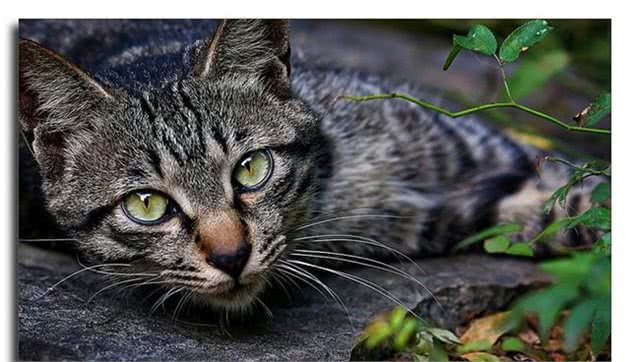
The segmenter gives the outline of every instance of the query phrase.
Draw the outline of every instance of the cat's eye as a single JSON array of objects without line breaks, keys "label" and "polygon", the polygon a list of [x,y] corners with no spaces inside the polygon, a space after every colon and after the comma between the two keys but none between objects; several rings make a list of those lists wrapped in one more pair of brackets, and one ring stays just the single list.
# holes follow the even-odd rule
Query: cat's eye
[{"label": "cat's eye", "polygon": [[131,192],[123,201],[122,207],[128,217],[134,222],[142,224],[155,224],[163,221],[169,210],[169,198],[157,192],[145,191]]},{"label": "cat's eye", "polygon": [[233,178],[243,192],[252,191],[262,186],[271,175],[273,168],[273,161],[270,152],[266,149],[260,149],[246,154],[237,164],[233,172]]}]

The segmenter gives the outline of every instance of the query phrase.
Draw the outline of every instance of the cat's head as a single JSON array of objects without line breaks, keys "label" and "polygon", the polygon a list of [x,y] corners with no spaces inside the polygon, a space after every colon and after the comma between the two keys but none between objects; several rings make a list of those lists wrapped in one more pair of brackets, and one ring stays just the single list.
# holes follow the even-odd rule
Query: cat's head
[{"label": "cat's head", "polygon": [[229,20],[221,23],[212,39],[201,46],[195,56],[192,74],[162,89],[140,97],[133,97],[121,91],[109,89],[57,54],[31,41],[21,41],[19,47],[19,106],[21,126],[33,136],[32,147],[43,176],[48,208],[60,225],[77,238],[84,253],[104,262],[129,263],[157,276],[152,281],[167,287],[186,287],[213,304],[234,307],[247,305],[263,287],[270,269],[287,244],[290,231],[305,219],[315,184],[315,162],[321,142],[317,117],[292,95],[290,83],[288,25],[286,21],[264,20]]}]

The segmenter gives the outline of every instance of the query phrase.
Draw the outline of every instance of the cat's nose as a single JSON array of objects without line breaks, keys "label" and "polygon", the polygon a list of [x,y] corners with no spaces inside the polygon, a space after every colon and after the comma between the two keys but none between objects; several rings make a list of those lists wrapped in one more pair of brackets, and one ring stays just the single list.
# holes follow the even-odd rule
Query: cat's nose
[{"label": "cat's nose", "polygon": [[227,254],[216,254],[214,253],[208,256],[206,260],[209,264],[233,277],[234,279],[238,279],[249,258],[251,251],[251,247],[244,242],[243,245],[234,252]]}]

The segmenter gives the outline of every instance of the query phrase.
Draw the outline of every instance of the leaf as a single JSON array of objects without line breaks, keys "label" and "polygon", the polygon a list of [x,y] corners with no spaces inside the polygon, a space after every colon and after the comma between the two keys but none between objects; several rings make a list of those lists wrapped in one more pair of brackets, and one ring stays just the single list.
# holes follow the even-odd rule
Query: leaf
[{"label": "leaf", "polygon": [[484,248],[486,252],[491,253],[500,253],[504,252],[508,249],[510,242],[508,238],[502,235],[489,239],[484,242]]},{"label": "leaf", "polygon": [[489,353],[483,352],[470,352],[472,353],[467,353],[459,356],[469,361],[474,362],[500,362],[501,360],[500,358],[496,356]]},{"label": "leaf", "polygon": [[448,361],[448,355],[444,347],[441,342],[437,341],[435,341],[433,345],[433,348],[428,358],[432,361]]},{"label": "leaf", "polygon": [[600,239],[595,242],[595,246],[594,250],[604,254],[606,255],[610,255],[611,251],[611,233],[609,232],[605,234],[600,238]]},{"label": "leaf", "polygon": [[501,312],[477,319],[472,322],[468,328],[460,338],[461,342],[466,343],[481,340],[486,340],[492,345],[505,333],[509,330],[504,324],[504,322],[508,317],[511,312]]},{"label": "leaf", "polygon": [[[539,317],[538,333],[542,341],[546,341],[548,337],[549,331],[560,311],[567,304],[579,296],[579,292],[577,284],[571,283],[560,283],[546,289],[528,294],[520,299],[517,303],[510,318],[511,320],[520,319],[527,313],[534,313]],[[517,324],[510,323],[511,327]]]},{"label": "leaf", "polygon": [[593,190],[591,194],[591,201],[594,203],[601,203],[606,201],[611,198],[610,197],[610,184],[607,182],[602,182],[597,185]]},{"label": "leaf", "polygon": [[376,322],[369,326],[367,332],[367,337],[365,341],[365,344],[368,349],[371,349],[375,347],[390,336],[392,335],[392,331],[390,327],[387,323],[383,322]]},{"label": "leaf", "polygon": [[462,48],[459,44],[454,43],[447,57],[443,66],[443,70],[446,71],[450,66],[462,49]]},{"label": "leaf", "polygon": [[505,251],[506,254],[520,256],[528,256],[530,257],[534,255],[533,249],[526,243],[516,243],[512,245]]},{"label": "leaf", "polygon": [[407,312],[404,308],[400,307],[396,307],[390,314],[389,323],[390,326],[393,331],[398,331],[403,325]]},{"label": "leaf", "polygon": [[492,55],[496,52],[497,44],[496,40],[491,30],[484,26],[479,24],[473,25],[466,36],[456,35],[453,36],[453,44],[443,66],[443,70],[447,70],[462,49],[466,49],[486,55]]},{"label": "leaf", "polygon": [[460,344],[462,343],[458,337],[457,339],[457,336],[451,332],[447,330],[438,328],[428,328],[424,330],[429,333],[436,338],[441,341],[447,344]]},{"label": "leaf", "polygon": [[606,92],[597,97],[592,103],[575,116],[574,115],[573,120],[577,122],[578,126],[582,127],[586,126],[591,127],[595,125],[611,112],[611,94],[608,92]]},{"label": "leaf", "polygon": [[544,39],[549,32],[553,29],[546,20],[533,20],[522,25],[509,34],[502,44],[499,51],[499,57],[501,61],[505,63],[512,62],[519,57],[520,53],[526,50],[530,47]]},{"label": "leaf", "polygon": [[568,352],[573,352],[577,347],[578,340],[586,331],[593,318],[596,309],[596,305],[592,299],[588,299],[581,302],[572,309],[563,326],[564,332],[564,349]]},{"label": "leaf", "polygon": [[503,351],[510,352],[520,352],[526,350],[527,346],[523,342],[522,340],[516,337],[507,337],[502,341],[501,348]]},{"label": "leaf", "polygon": [[529,242],[534,242],[555,234],[558,231],[565,228],[573,220],[570,218],[560,218],[562,219],[557,219],[550,224],[539,234],[533,239]]},{"label": "leaf", "polygon": [[594,318],[592,323],[591,342],[591,350],[594,356],[598,356],[605,345],[611,333],[611,312],[610,299],[603,298],[597,302]]},{"label": "leaf", "polygon": [[542,86],[552,77],[560,72],[568,66],[569,62],[569,57],[564,50],[554,50],[537,57],[524,59],[522,63],[514,72],[508,81],[509,86],[512,96],[517,99],[528,95]]},{"label": "leaf", "polygon": [[611,229],[611,210],[607,208],[590,208],[579,216],[572,218],[570,223],[565,227],[572,228],[580,224],[585,226],[591,228],[608,231]]},{"label": "leaf", "polygon": [[486,351],[492,348],[493,343],[487,340],[477,340],[468,342],[456,348],[457,353],[461,354],[465,354],[470,352],[481,351]]},{"label": "leaf", "polygon": [[477,24],[472,26],[467,35],[468,36],[454,35],[453,38],[454,43],[466,49],[486,55],[492,55],[496,52],[497,44],[495,37],[490,29],[483,25]]},{"label": "leaf", "polygon": [[483,240],[500,235],[506,235],[518,232],[522,230],[522,226],[518,224],[514,223],[501,223],[483,230],[471,236],[470,236],[456,244],[453,250],[458,250],[464,248],[477,242]]},{"label": "leaf", "polygon": [[396,335],[394,339],[393,346],[395,350],[402,351],[406,348],[408,343],[412,336],[416,331],[417,324],[415,319],[406,319],[400,330]]},{"label": "leaf", "polygon": [[585,252],[580,253],[574,253],[568,258],[562,258],[548,261],[538,264],[541,270],[554,276],[561,282],[578,283],[583,281],[590,273],[596,258],[596,254]]}]

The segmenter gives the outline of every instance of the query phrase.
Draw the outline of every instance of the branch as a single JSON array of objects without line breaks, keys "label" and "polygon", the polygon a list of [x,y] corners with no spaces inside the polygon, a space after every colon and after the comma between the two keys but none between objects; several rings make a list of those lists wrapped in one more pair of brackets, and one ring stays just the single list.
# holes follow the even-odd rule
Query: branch
[{"label": "branch", "polygon": [[610,135],[611,131],[606,129],[572,126],[561,121],[556,118],[513,101],[484,104],[455,112],[450,111],[430,103],[402,93],[391,93],[387,94],[378,94],[363,96],[358,96],[346,95],[341,98],[360,102],[381,99],[402,99],[453,118],[458,118],[470,114],[489,109],[498,108],[514,108],[551,122],[569,131],[589,133]]}]

